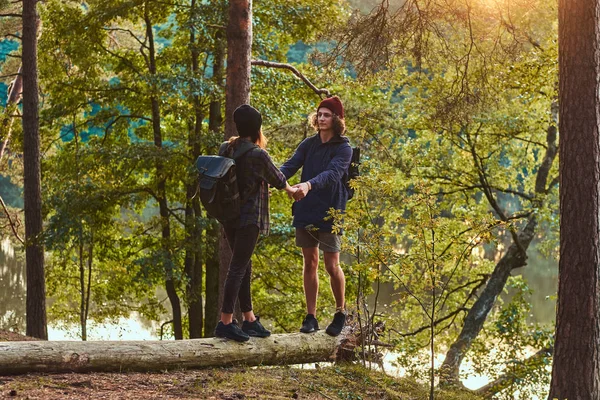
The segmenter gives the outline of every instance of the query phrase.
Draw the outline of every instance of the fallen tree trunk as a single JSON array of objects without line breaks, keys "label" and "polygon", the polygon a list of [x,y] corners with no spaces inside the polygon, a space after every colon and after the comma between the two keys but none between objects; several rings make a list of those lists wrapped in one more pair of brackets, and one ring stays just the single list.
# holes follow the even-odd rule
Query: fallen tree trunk
[{"label": "fallen tree trunk", "polygon": [[167,341],[48,341],[0,342],[0,375],[10,375],[36,372],[57,373],[63,372],[120,371],[159,371],[175,369],[200,368],[237,365],[253,366],[260,365],[278,365],[333,361],[343,358],[352,351],[357,340],[347,327],[341,335],[335,338],[329,336],[323,331],[310,334],[297,333],[272,335],[268,338],[252,338],[247,342],[243,343],[217,338],[213,338]]}]

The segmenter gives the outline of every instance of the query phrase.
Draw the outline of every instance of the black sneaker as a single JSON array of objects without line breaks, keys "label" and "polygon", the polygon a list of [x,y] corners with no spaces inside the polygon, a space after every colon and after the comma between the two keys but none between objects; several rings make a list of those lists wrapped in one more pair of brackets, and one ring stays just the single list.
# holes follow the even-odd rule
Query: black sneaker
[{"label": "black sneaker", "polygon": [[216,337],[225,338],[231,339],[240,342],[244,342],[249,340],[249,335],[241,330],[239,326],[237,325],[237,321],[234,319],[232,323],[227,325],[224,324],[220,321],[216,327],[214,332]]},{"label": "black sneaker", "polygon": [[271,332],[265,328],[259,321],[260,317],[256,315],[256,320],[252,322],[244,321],[243,322],[241,330],[250,336],[255,337],[265,338],[270,336]]},{"label": "black sneaker", "polygon": [[307,314],[302,323],[302,327],[300,328],[300,332],[305,333],[311,333],[319,330],[318,322],[316,318],[315,318],[313,314]]},{"label": "black sneaker", "polygon": [[341,332],[345,324],[346,319],[346,315],[343,311],[339,311],[334,314],[334,316],[333,321],[330,323],[326,329],[326,333],[330,335],[331,336],[338,336]]}]

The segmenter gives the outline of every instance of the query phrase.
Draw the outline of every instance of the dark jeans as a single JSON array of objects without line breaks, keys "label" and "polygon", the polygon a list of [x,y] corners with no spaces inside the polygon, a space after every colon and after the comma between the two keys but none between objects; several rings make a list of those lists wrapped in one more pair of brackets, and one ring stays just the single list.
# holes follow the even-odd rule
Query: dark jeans
[{"label": "dark jeans", "polygon": [[249,225],[236,229],[225,226],[225,231],[228,243],[232,253],[232,257],[229,266],[227,277],[224,286],[222,312],[230,314],[234,313],[235,298],[239,299],[240,308],[242,312],[247,312],[252,310],[250,287],[252,265],[251,260],[257,241],[259,233],[259,229],[257,225]]}]

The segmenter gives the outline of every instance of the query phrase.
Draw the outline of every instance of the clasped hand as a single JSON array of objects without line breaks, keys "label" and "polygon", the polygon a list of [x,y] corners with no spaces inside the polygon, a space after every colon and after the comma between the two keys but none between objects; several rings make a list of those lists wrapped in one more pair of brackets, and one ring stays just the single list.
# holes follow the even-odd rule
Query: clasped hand
[{"label": "clasped hand", "polygon": [[292,190],[288,192],[288,196],[291,200],[292,198],[296,201],[298,201],[302,199],[306,196],[309,191],[309,187],[307,183],[303,182],[292,186]]}]

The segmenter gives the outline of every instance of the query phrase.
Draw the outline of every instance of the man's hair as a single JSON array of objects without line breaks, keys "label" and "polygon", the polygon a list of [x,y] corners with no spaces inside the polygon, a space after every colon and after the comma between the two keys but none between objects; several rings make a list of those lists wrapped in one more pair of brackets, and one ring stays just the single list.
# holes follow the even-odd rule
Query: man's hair
[{"label": "man's hair", "polygon": [[[333,132],[338,135],[344,136],[346,131],[345,120],[340,118],[336,114],[332,114],[333,120]],[[309,122],[312,127],[318,132],[319,130],[317,113],[314,113],[309,116]]]}]

